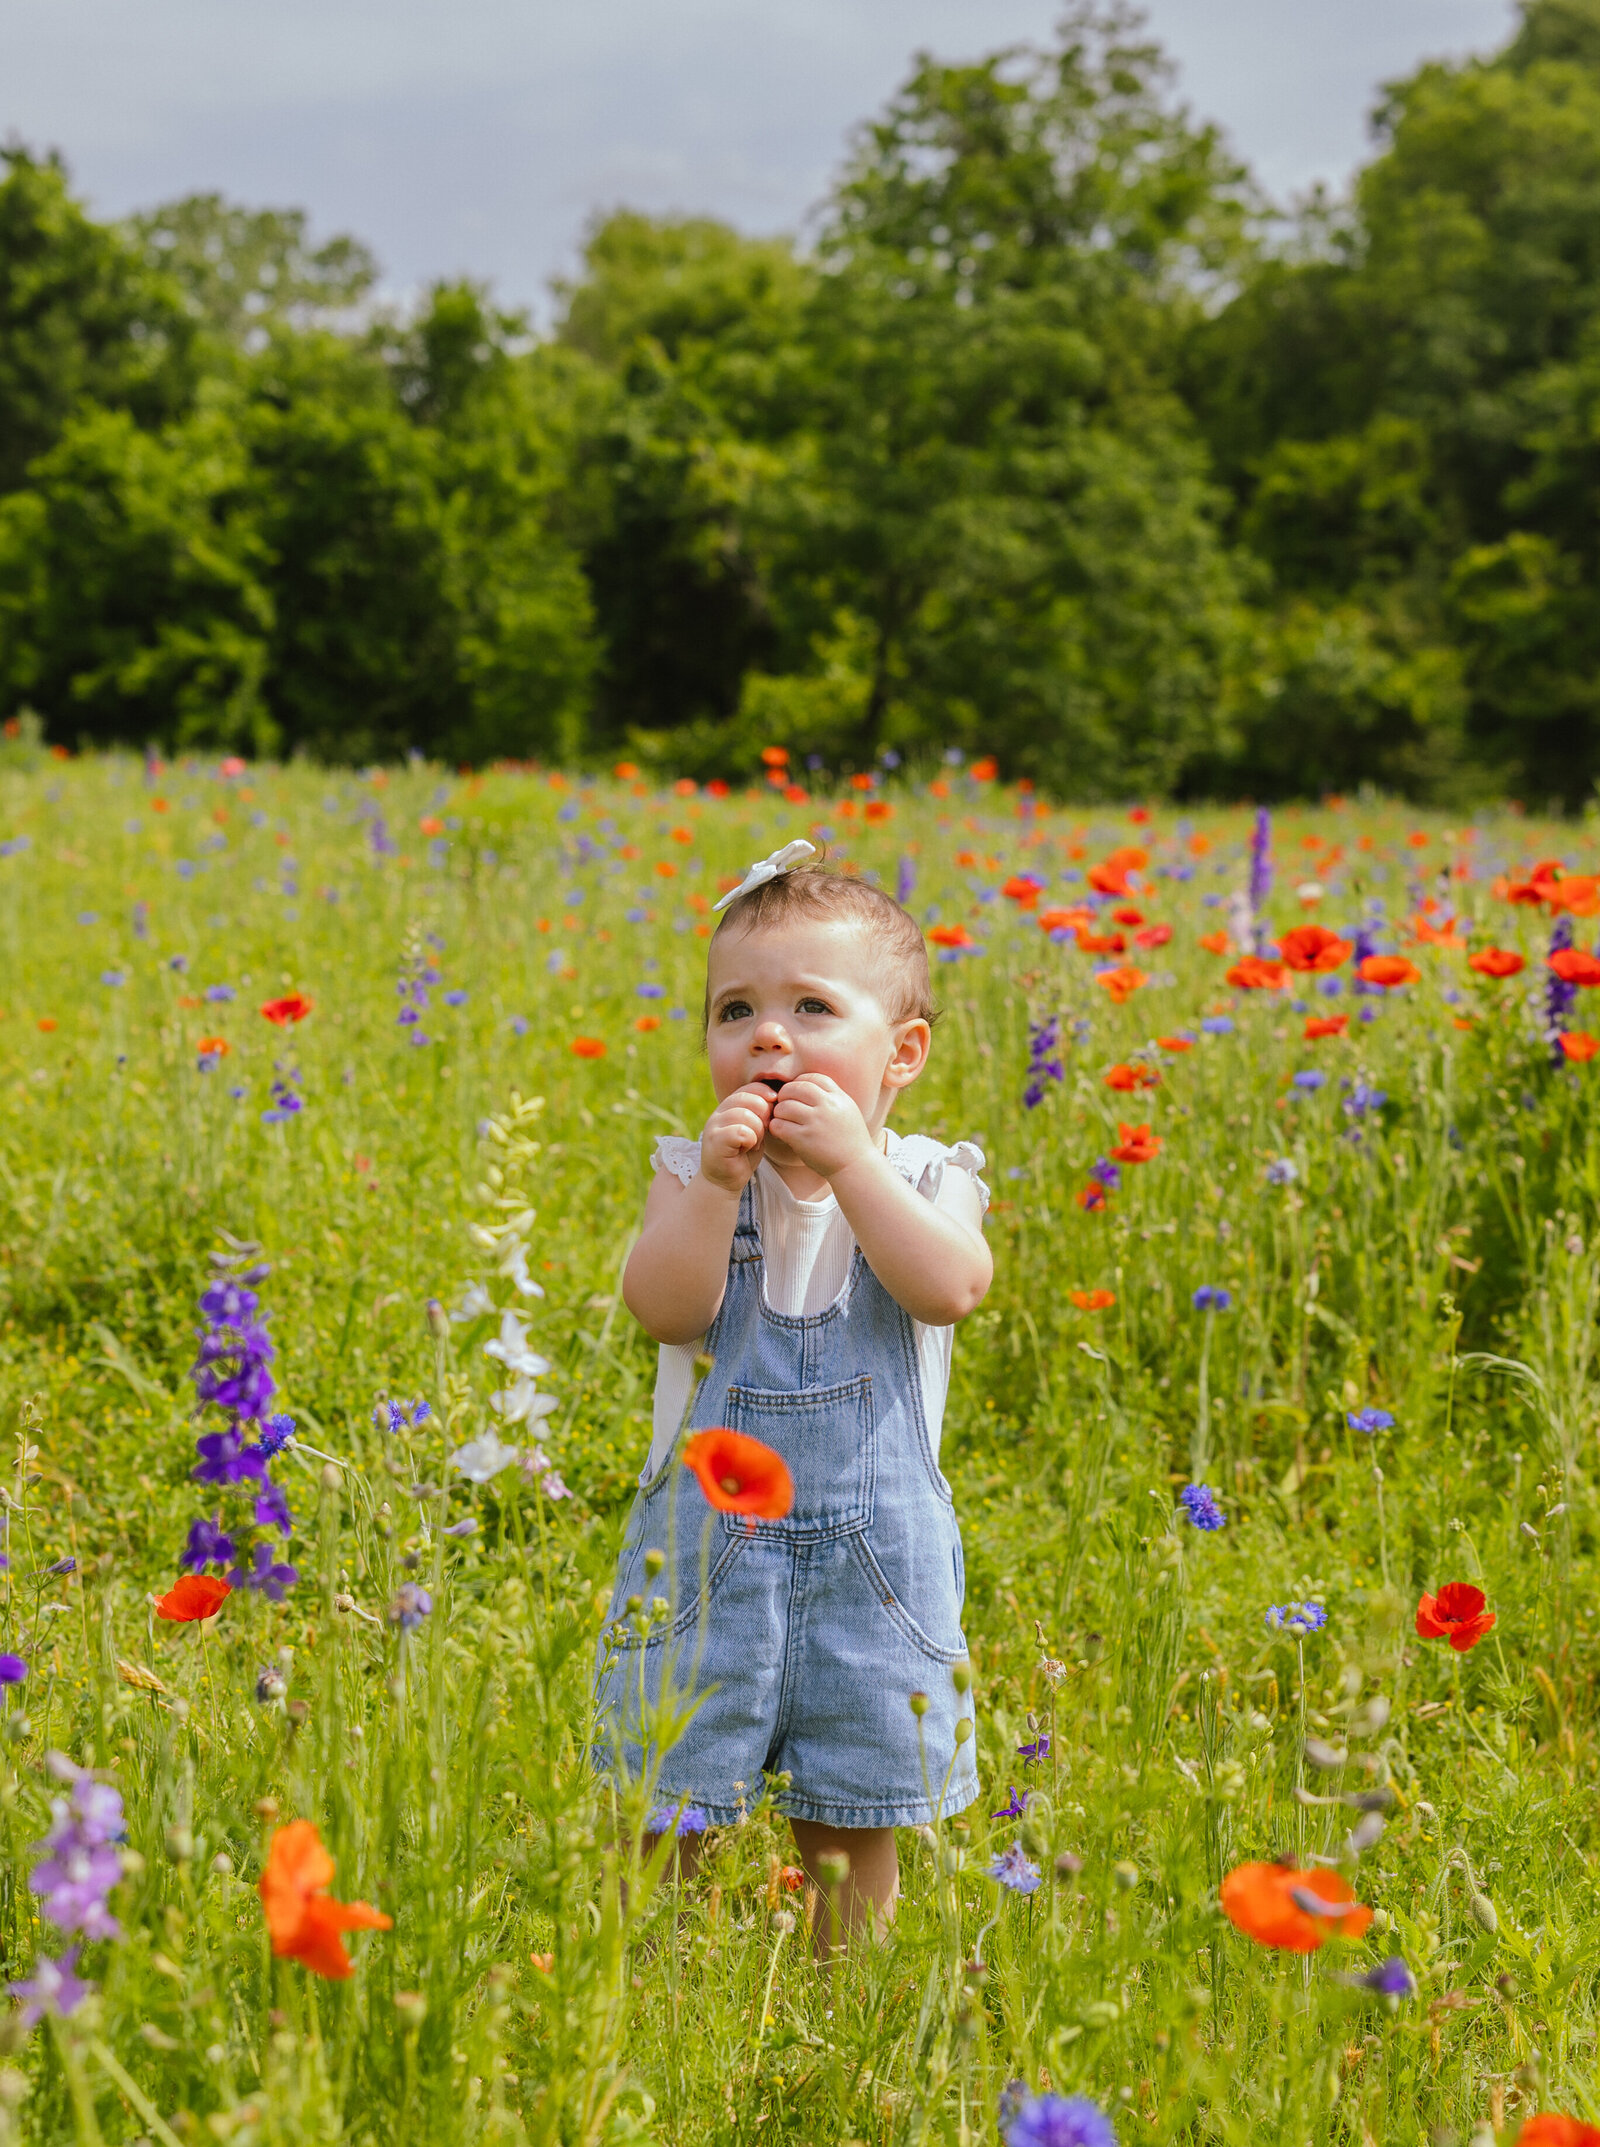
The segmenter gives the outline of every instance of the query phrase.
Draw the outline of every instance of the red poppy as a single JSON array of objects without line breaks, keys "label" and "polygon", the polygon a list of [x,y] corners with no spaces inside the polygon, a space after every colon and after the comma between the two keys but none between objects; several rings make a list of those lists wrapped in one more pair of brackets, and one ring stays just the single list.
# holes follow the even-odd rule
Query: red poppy
[{"label": "red poppy", "polygon": [[441,836],[444,832],[444,822],[435,815],[425,815],[419,821],[419,831],[431,839]]},{"label": "red poppy", "polygon": [[1419,1600],[1415,1618],[1415,1628],[1420,1637],[1447,1638],[1453,1650],[1464,1653],[1469,1650],[1497,1623],[1496,1614],[1485,1608],[1486,1599],[1482,1590],[1473,1584],[1458,1582],[1442,1586],[1435,1595],[1424,1594]]},{"label": "red poppy", "polygon": [[998,775],[998,763],[993,757],[984,756],[972,763],[970,773],[974,780],[981,782],[994,781]]},{"label": "red poppy", "polygon": [[629,782],[637,779],[639,771],[637,765],[629,761],[624,760],[615,765],[613,771],[614,778],[620,781]]},{"label": "red poppy", "polygon": [[1575,1063],[1583,1064],[1593,1060],[1600,1051],[1600,1039],[1587,1031],[1560,1032],[1558,1039],[1560,1047],[1567,1059]]},{"label": "red poppy", "polygon": [[1392,955],[1373,955],[1365,958],[1358,964],[1358,973],[1365,982],[1387,988],[1393,988],[1420,981],[1421,971],[1406,958]]},{"label": "red poppy", "polygon": [[1079,951],[1093,955],[1122,954],[1126,949],[1126,938],[1122,933],[1098,934],[1080,925],[1076,933],[1076,941]]},{"label": "red poppy", "polygon": [[157,1617],[170,1622],[193,1622],[210,1618],[218,1612],[230,1591],[227,1581],[201,1575],[186,1575],[179,1578],[168,1593],[156,1599],[155,1606]]},{"label": "red poppy", "polygon": [[1236,988],[1250,990],[1280,990],[1287,987],[1289,971],[1283,962],[1247,954],[1226,973],[1226,981]]},{"label": "red poppy", "polygon": [[1164,922],[1157,922],[1143,928],[1135,933],[1135,944],[1142,948],[1152,949],[1162,947],[1169,943],[1173,935],[1173,926]]},{"label": "red poppy", "polygon": [[635,1030],[641,1033],[649,1033],[659,1029],[661,1025],[660,1017],[648,1014],[643,1014],[635,1018],[634,1025]]},{"label": "red poppy", "polygon": [[682,1456],[683,1463],[692,1469],[709,1504],[721,1511],[765,1519],[781,1519],[792,1508],[794,1493],[791,1475],[781,1456],[762,1442],[726,1427],[714,1427],[697,1433],[686,1442]]},{"label": "red poppy", "polygon": [[[1328,1869],[1303,1871],[1278,1863],[1251,1863],[1236,1867],[1223,1881],[1219,1900],[1225,1916],[1243,1933],[1259,1944],[1302,1954],[1319,1950],[1330,1936],[1358,1938],[1372,1921],[1372,1909],[1356,1901],[1344,1879]],[[1307,1899],[1328,1906],[1306,1908]]]},{"label": "red poppy", "polygon": [[1436,928],[1428,918],[1419,912],[1410,919],[1409,928],[1414,939],[1420,943],[1455,949],[1464,947],[1467,941],[1451,922]]},{"label": "red poppy", "polygon": [[1130,928],[1144,924],[1145,920],[1144,913],[1131,905],[1118,908],[1112,912],[1113,921]]},{"label": "red poppy", "polygon": [[779,746],[768,746],[761,749],[760,758],[766,767],[781,769],[787,766],[789,759],[788,749]]},{"label": "red poppy", "polygon": [[1526,967],[1525,957],[1513,950],[1496,947],[1489,947],[1470,954],[1468,961],[1469,968],[1487,978],[1498,980],[1516,976]]},{"label": "red poppy", "polygon": [[1092,1182],[1080,1190],[1076,1196],[1077,1204],[1087,1212],[1099,1212],[1107,1206],[1107,1195],[1104,1186],[1098,1182]]},{"label": "red poppy", "polygon": [[1141,1164],[1153,1159],[1160,1151],[1163,1143],[1160,1137],[1154,1135],[1149,1123],[1132,1126],[1119,1122],[1119,1144],[1111,1149],[1111,1157],[1118,1162],[1129,1164]]},{"label": "red poppy", "polygon": [[1307,1018],[1303,1034],[1306,1041],[1313,1041],[1348,1034],[1350,1016],[1341,1014],[1333,1016]]},{"label": "red poppy", "polygon": [[1548,956],[1547,967],[1567,984],[1580,987],[1600,986],[1600,957],[1586,950],[1570,947],[1556,951]]},{"label": "red poppy", "polygon": [[[879,825],[888,821],[893,815],[894,807],[888,800],[874,799],[868,802],[865,809],[865,816],[869,824]],[[806,794],[795,786],[785,792],[786,799],[792,803],[806,803]]]},{"label": "red poppy", "polygon": [[1131,965],[1124,964],[1097,972],[1095,980],[1111,997],[1116,1004],[1123,1004],[1129,996],[1148,981],[1147,973]]},{"label": "red poppy", "polygon": [[1329,973],[1341,967],[1354,951],[1354,943],[1321,926],[1308,923],[1283,934],[1279,942],[1281,956],[1288,968],[1298,973]]},{"label": "red poppy", "polygon": [[1102,1289],[1088,1291],[1074,1290],[1069,1292],[1070,1300],[1079,1310],[1092,1312],[1110,1308],[1116,1303],[1115,1293]]},{"label": "red poppy", "polygon": [[48,1033],[55,1031],[59,1025],[56,1017],[39,1017],[37,1027],[41,1032]]},{"label": "red poppy", "polygon": [[1185,1036],[1170,1036],[1157,1038],[1158,1047],[1163,1050],[1174,1053],[1184,1053],[1194,1048],[1194,1038]]},{"label": "red poppy", "polygon": [[1230,953],[1232,944],[1228,934],[1224,931],[1219,930],[1202,936],[1198,943],[1203,950],[1218,956],[1225,956]]},{"label": "red poppy", "polygon": [[1114,1066],[1104,1075],[1105,1085],[1117,1092],[1128,1093],[1159,1085],[1161,1076],[1155,1068],[1143,1064],[1123,1063]]},{"label": "red poppy", "polygon": [[219,1037],[201,1037],[196,1044],[197,1054],[203,1057],[219,1058],[230,1054],[231,1047],[227,1040]]},{"label": "red poppy", "polygon": [[1041,890],[1040,882],[1027,875],[1013,875],[1004,882],[1001,891],[1006,898],[1015,902],[1023,909],[1031,910],[1036,906]]},{"label": "red poppy", "polygon": [[276,1830],[271,1838],[267,1863],[258,1884],[274,1956],[295,1959],[319,1975],[337,1980],[350,1977],[353,1965],[345,1949],[341,1933],[354,1928],[392,1928],[392,1919],[363,1902],[342,1903],[329,1897],[325,1890],[334,1878],[335,1865],[312,1822],[298,1819]]},{"label": "red poppy", "polygon": [[313,1009],[313,1002],[303,994],[292,993],[261,1005],[259,1013],[275,1026],[286,1027],[297,1024],[308,1016]]},{"label": "red poppy", "polygon": [[1130,873],[1141,870],[1148,862],[1148,853],[1140,847],[1130,846],[1117,849],[1105,860],[1090,866],[1086,876],[1089,886],[1098,893],[1120,897],[1129,893],[1128,880]]},{"label": "red poppy", "polygon": [[1576,916],[1591,917],[1600,914],[1600,877],[1572,875],[1563,877],[1548,897],[1552,911],[1564,910]]},{"label": "red poppy", "polygon": [[1092,909],[1082,906],[1061,909],[1051,909],[1040,913],[1038,919],[1041,929],[1049,933],[1076,929],[1093,923],[1095,914]]},{"label": "red poppy", "polygon": [[606,1055],[606,1045],[603,1039],[587,1036],[577,1036],[572,1039],[570,1046],[571,1053],[581,1058],[598,1060]]},{"label": "red poppy", "polygon": [[1539,2113],[1526,2122],[1518,2133],[1516,2147],[1600,2147],[1600,2130],[1560,2113]]},{"label": "red poppy", "polygon": [[959,925],[936,925],[930,929],[928,936],[935,945],[947,948],[963,948],[975,944],[964,927]]}]

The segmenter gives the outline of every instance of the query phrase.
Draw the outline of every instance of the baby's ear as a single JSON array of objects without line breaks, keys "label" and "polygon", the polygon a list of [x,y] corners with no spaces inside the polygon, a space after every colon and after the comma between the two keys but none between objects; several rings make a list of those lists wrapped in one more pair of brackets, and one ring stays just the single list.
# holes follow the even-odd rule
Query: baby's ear
[{"label": "baby's ear", "polygon": [[914,1082],[926,1065],[931,1045],[931,1026],[924,1017],[916,1017],[894,1025],[894,1050],[885,1073],[885,1081],[890,1086],[902,1088]]}]

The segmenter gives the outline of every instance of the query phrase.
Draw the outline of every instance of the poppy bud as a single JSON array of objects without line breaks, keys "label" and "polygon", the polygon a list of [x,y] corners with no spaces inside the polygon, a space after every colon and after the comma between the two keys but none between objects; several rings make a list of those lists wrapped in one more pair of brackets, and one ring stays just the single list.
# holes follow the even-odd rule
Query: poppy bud
[{"label": "poppy bud", "polygon": [[426,1316],[428,1327],[436,1340],[448,1339],[449,1329],[448,1316],[439,1300],[430,1297],[426,1304]]},{"label": "poppy bud", "polygon": [[396,2013],[405,2029],[413,2031],[421,2027],[427,2011],[427,2000],[425,1994],[415,1991],[400,1991],[395,1993],[393,2001]]},{"label": "poppy bud", "polygon": [[646,1578],[654,1579],[662,1570],[665,1562],[665,1553],[656,1547],[646,1551],[644,1563]]},{"label": "poppy bud", "polygon": [[1071,1851],[1063,1851],[1054,1859],[1054,1868],[1057,1878],[1063,1881],[1078,1877],[1083,1867],[1081,1858]]},{"label": "poppy bud", "polygon": [[195,1841],[192,1833],[186,1826],[174,1825],[167,1829],[165,1839],[168,1857],[175,1863],[191,1861],[195,1853]]},{"label": "poppy bud", "polygon": [[329,1462],[322,1467],[319,1480],[323,1491],[336,1492],[340,1487],[342,1479],[342,1472],[336,1464]]},{"label": "poppy bud", "polygon": [[1475,1892],[1469,1899],[1469,1912],[1477,1924],[1488,1934],[1494,1935],[1498,1928],[1498,1917],[1493,1903],[1487,1895]]},{"label": "poppy bud", "polygon": [[973,1725],[970,1717],[960,1717],[955,1726],[955,1742],[958,1747],[969,1741],[973,1734]]},{"label": "poppy bud", "polygon": [[952,1666],[952,1681],[957,1694],[964,1695],[970,1688],[972,1679],[970,1663],[963,1659]]},{"label": "poppy bud", "polygon": [[850,1860],[848,1854],[841,1849],[822,1853],[817,1859],[817,1872],[824,1886],[831,1891],[843,1885],[850,1871]]},{"label": "poppy bud", "polygon": [[1113,1865],[1113,1878],[1119,1890],[1130,1891],[1138,1886],[1140,1879],[1140,1874],[1137,1866],[1130,1861],[1123,1860]]},{"label": "poppy bud", "polygon": [[926,1715],[930,1703],[928,1696],[925,1692],[915,1691],[909,1696],[909,1705],[912,1713],[919,1720]]}]

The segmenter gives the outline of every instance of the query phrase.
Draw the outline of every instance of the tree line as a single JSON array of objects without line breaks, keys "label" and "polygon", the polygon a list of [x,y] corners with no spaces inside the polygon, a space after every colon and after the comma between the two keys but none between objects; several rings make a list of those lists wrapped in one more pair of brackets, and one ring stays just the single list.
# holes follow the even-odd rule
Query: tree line
[{"label": "tree line", "polygon": [[1453,804],[1503,792],[1580,807],[1600,778],[1600,0],[1530,0],[1503,51],[1424,67],[1380,94],[1372,155],[1347,194],[1275,212],[1220,137],[1175,100],[1170,68],[1131,10],[1079,0],[1051,42],[956,66],[921,57],[887,110],[860,130],[808,244],[744,237],[715,221],[614,212],[597,220],[547,333],[470,283],[441,283],[404,317],[373,304],[377,264],[354,239],[313,245],[304,217],[197,196],[113,226],[87,215],[60,160],[13,145],[0,175],[0,714],[35,709],[53,741],[155,743],[364,762],[418,750],[457,762],[626,755],[676,772],[742,774],[774,743],[837,768],[962,746],[1068,796],[1310,794],[1364,783]]}]

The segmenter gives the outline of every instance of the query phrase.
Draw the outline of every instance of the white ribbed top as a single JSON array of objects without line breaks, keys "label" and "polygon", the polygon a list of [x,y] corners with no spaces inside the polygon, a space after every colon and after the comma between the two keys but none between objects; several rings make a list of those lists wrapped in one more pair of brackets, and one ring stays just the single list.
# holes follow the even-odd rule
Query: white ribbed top
[{"label": "white ribbed top", "polygon": [[[756,1218],[762,1240],[768,1301],[774,1311],[790,1317],[815,1315],[835,1301],[845,1284],[857,1242],[831,1190],[818,1199],[799,1200],[769,1161],[759,1163],[754,1182]],[[980,1175],[985,1162],[981,1149],[965,1140],[950,1148],[923,1135],[901,1136],[887,1129],[884,1153],[894,1168],[937,1205],[947,1181],[947,1165],[954,1164],[976,1184],[984,1210],[990,1194]],[[645,1473],[653,1475],[667,1460],[691,1390],[694,1360],[703,1345],[701,1341],[659,1347],[650,1454]],[[914,1322],[924,1416],[933,1453],[938,1454],[952,1361],[953,1328]],[[687,1185],[699,1171],[699,1142],[668,1135],[657,1141],[651,1168],[669,1170]]]}]

